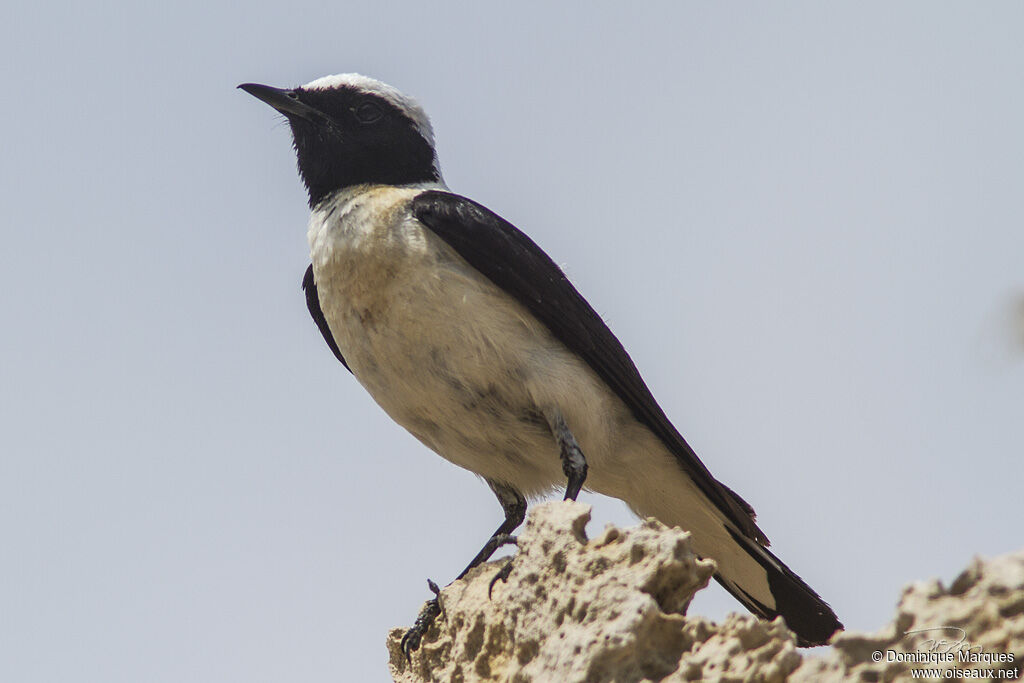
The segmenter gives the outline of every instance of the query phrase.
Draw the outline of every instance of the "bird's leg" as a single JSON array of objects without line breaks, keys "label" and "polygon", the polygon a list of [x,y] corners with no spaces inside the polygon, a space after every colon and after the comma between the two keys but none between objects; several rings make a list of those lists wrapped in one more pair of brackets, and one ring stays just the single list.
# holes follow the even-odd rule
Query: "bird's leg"
[{"label": "bird's leg", "polygon": [[[568,480],[565,484],[565,501],[574,501],[580,494],[580,490],[587,479],[587,461],[580,447],[561,414],[555,411],[548,419],[553,434],[558,442],[558,447],[562,462],[562,470]],[[487,597],[490,598],[490,591],[494,590],[496,583],[507,581],[512,570],[511,558],[498,572],[487,587]]]},{"label": "bird's leg", "polygon": [[564,499],[575,501],[586,479],[588,467],[585,457],[576,440],[560,413],[556,412],[548,418],[552,432],[559,445],[563,471],[567,478],[567,482]]},{"label": "bird's leg", "polygon": [[527,506],[526,499],[515,489],[488,479],[488,484],[497,497],[503,509],[505,519],[488,540],[480,551],[459,575],[456,580],[463,578],[470,570],[487,561],[500,546],[516,543],[514,537],[510,536],[511,532],[521,525],[525,517]]},{"label": "bird's leg", "polygon": [[[575,438],[569,429],[560,412],[552,411],[548,418],[551,430],[559,446],[563,470],[567,478],[567,482],[564,500],[571,500],[575,501],[586,479],[588,467],[585,457]],[[499,581],[505,582],[511,572],[513,561],[511,558],[490,581],[488,592],[489,598],[494,585]]]},{"label": "bird's leg", "polygon": [[[510,535],[524,520],[527,507],[526,499],[516,490],[503,484],[487,479],[488,484],[497,497],[504,511],[505,519],[488,540],[480,551],[455,580],[463,578],[470,570],[488,560],[499,547],[515,543],[516,539]],[[408,661],[412,652],[418,649],[422,638],[442,610],[440,603],[440,592],[435,583],[428,580],[428,584],[435,597],[426,603],[413,625],[402,638],[401,648]],[[509,564],[498,573],[507,577]]]}]

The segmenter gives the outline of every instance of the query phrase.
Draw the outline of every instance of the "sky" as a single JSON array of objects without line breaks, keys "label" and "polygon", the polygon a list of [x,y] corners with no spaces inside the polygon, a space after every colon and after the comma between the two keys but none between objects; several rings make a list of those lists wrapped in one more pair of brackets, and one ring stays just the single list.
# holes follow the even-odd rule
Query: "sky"
[{"label": "sky", "polygon": [[[448,582],[501,521],[501,510],[485,484],[430,452],[388,419],[329,352],[307,314],[299,282],[308,262],[307,211],[286,128],[270,109],[234,87],[244,81],[291,87],[329,73],[364,72],[417,97],[432,117],[447,184],[508,218],[549,252],[622,340],[663,408],[714,474],[754,505],[775,552],[827,599],[850,629],[875,630],[888,623],[905,582],[936,577],[948,582],[972,559],[1021,549],[1020,481],[1024,472],[1024,5],[1010,2],[706,3],[278,3],[7,3],[0,17],[0,70],[4,79],[0,287],[0,680],[25,682],[387,681],[387,628],[410,625],[428,594],[425,579]],[[594,506],[593,536],[607,523],[635,523],[621,502],[585,493],[579,499]],[[690,612],[719,619],[740,606],[716,586],[697,597]]]}]

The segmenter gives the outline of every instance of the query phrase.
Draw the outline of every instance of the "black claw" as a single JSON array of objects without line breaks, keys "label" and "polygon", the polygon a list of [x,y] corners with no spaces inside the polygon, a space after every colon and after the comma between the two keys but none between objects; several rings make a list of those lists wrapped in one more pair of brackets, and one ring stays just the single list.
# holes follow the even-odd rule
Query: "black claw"
[{"label": "black claw", "polygon": [[443,604],[441,600],[441,590],[436,583],[429,579],[427,579],[428,589],[436,595],[434,599],[437,603],[438,613],[443,616],[445,613]]},{"label": "black claw", "polygon": [[440,589],[434,581],[427,579],[428,587],[436,596],[425,604],[412,627],[406,632],[401,641],[400,647],[408,663],[411,663],[411,653],[419,648],[422,638],[439,615],[444,612],[440,602]]},{"label": "black claw", "polygon": [[509,559],[506,563],[494,576],[490,582],[488,590],[488,598],[491,599],[491,594],[494,586],[499,580],[506,584],[508,577],[511,573],[513,566],[513,559]]},{"label": "black claw", "polygon": [[567,472],[567,476],[568,480],[563,500],[571,500],[576,501],[579,494],[586,479],[588,467],[585,461],[582,466],[577,469]]}]

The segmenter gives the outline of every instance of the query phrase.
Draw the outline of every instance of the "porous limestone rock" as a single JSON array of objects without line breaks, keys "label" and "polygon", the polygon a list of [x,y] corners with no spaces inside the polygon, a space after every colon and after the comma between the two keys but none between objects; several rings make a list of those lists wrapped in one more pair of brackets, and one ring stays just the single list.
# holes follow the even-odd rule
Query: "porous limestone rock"
[{"label": "porous limestone rock", "polygon": [[[775,672],[769,680],[781,680],[800,663],[793,638],[780,622],[768,624],[753,617],[733,617],[721,628],[701,619],[687,620],[683,615],[694,593],[710,581],[715,563],[697,558],[690,545],[688,533],[649,519],[636,528],[622,529],[609,525],[599,537],[589,541],[584,530],[590,518],[590,506],[572,502],[540,504],[534,508],[519,539],[519,550],[507,583],[495,583],[490,600],[487,587],[501,563],[486,564],[442,591],[442,613],[409,664],[399,648],[404,629],[393,629],[389,635],[390,668],[395,681],[550,681],[581,682],[660,680],[681,669],[680,680],[702,680],[704,672],[735,673],[740,681],[754,668]],[[682,653],[690,655],[681,670]]]},{"label": "porous limestone rock", "polygon": [[883,682],[911,679],[911,669],[939,669],[944,680],[997,679],[999,670],[1016,671],[1013,680],[1020,679],[1024,667],[1024,550],[988,560],[977,558],[947,587],[937,580],[917,582],[904,589],[895,618],[885,629],[875,634],[845,633],[835,636],[828,656],[821,659],[808,659],[791,679],[796,682],[864,681]]},{"label": "porous limestone rock", "polygon": [[[630,530],[609,526],[596,539],[588,540],[585,530],[591,507],[570,501],[535,506],[519,539],[519,550],[507,583],[495,583],[490,600],[487,588],[503,562],[485,564],[442,591],[443,612],[408,662],[400,649],[404,628],[391,629],[388,639],[390,673],[398,683],[504,681],[515,683],[562,681],[567,683],[717,681],[781,682],[905,680],[911,667],[975,669],[1021,669],[1024,656],[1024,551],[985,562],[977,560],[947,588],[937,581],[915,584],[904,591],[894,622],[878,634],[839,633],[830,648],[798,652],[794,636],[779,619],[769,623],[750,615],[731,614],[722,624],[684,614],[694,593],[708,583],[715,565],[694,555],[686,532],[649,520]],[[989,661],[907,664],[887,651],[909,654],[942,650],[983,652]],[[991,662],[1002,653],[1013,661]],[[937,626],[961,629],[936,631]]]}]

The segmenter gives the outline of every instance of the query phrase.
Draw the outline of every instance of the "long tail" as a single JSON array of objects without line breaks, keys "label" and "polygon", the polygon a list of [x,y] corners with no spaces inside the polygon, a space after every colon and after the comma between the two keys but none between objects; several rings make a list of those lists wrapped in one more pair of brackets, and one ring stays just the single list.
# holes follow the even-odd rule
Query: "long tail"
[{"label": "long tail", "polygon": [[727,527],[740,552],[729,553],[729,560],[719,561],[719,570],[715,577],[724,588],[754,614],[769,620],[781,615],[788,626],[798,637],[798,644],[802,646],[824,645],[834,633],[844,628],[831,608],[822,598],[770,551],[759,543]]}]

